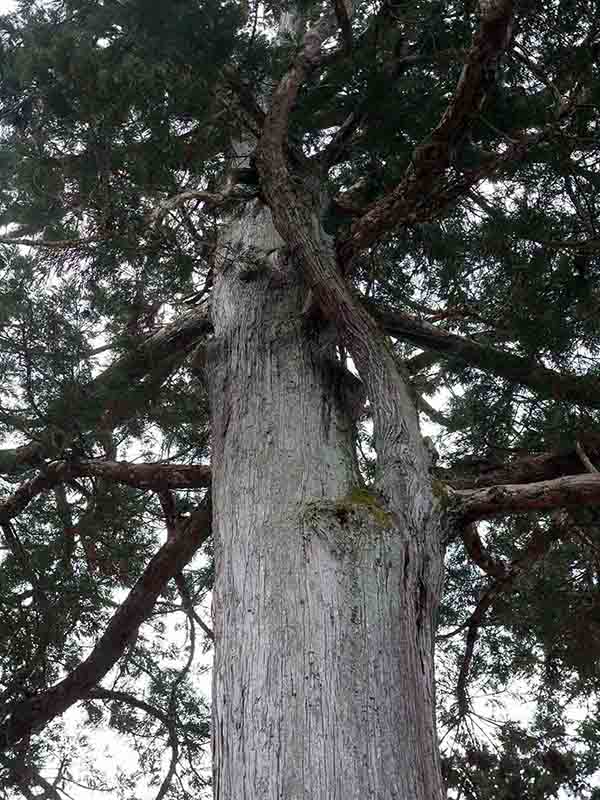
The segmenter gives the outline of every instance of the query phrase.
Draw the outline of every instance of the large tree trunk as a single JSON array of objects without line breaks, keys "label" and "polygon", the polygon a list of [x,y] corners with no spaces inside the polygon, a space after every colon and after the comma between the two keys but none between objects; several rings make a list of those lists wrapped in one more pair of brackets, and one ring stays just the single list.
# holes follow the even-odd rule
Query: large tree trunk
[{"label": "large tree trunk", "polygon": [[[433,645],[434,620],[441,587],[442,553],[437,514],[397,514],[361,487],[352,445],[351,384],[315,321],[302,311],[308,294],[271,221],[269,210],[257,200],[226,228],[212,297],[215,337],[209,355],[213,435],[213,481],[216,570],[214,599],[215,653],[213,695],[214,796],[216,800],[345,800],[375,798],[402,800],[438,800],[443,796],[434,720]],[[410,530],[411,518],[422,520],[427,530]]]}]

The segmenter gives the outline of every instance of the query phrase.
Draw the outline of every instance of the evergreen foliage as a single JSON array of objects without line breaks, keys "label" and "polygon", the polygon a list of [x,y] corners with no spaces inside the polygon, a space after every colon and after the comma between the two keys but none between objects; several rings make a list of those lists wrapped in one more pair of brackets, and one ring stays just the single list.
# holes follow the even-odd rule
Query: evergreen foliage
[{"label": "evergreen foliage", "polygon": [[[239,163],[229,143],[262,118],[259,104],[293,59],[300,41],[272,35],[285,3],[224,0],[23,0],[0,20],[0,432],[1,436],[0,671],[2,725],[21,700],[42,695],[84,659],[165,538],[165,519],[189,519],[206,502],[198,485],[145,487],[115,481],[80,466],[118,460],[195,465],[209,463],[209,411],[202,375],[202,334],[183,334],[180,345],[153,350],[156,338],[202,310],[211,288],[210,270],[222,214],[261,190],[249,175],[225,202],[212,202]],[[548,376],[545,394],[527,378],[525,368],[544,367],[572,381],[599,378],[600,320],[600,6],[593,0],[518,3],[512,42],[490,77],[484,103],[454,145],[441,188],[450,198],[439,212],[428,212],[357,254],[347,276],[357,292],[376,305],[474,341],[488,351],[487,367],[407,336],[393,338],[397,358],[405,362],[422,416],[440,452],[434,479],[463,490],[530,455],[553,453],[565,468],[550,477],[581,472],[600,462],[600,396],[576,399]],[[580,506],[541,514],[527,511],[479,526],[493,573],[458,539],[449,544],[446,592],[440,621],[439,674],[440,737],[449,796],[466,800],[540,800],[561,795],[597,800],[600,749],[600,511]],[[210,543],[205,542],[191,565],[162,591],[152,611],[105,679],[82,697],[80,716],[61,717],[0,755],[0,798],[74,796],[77,782],[125,798],[138,797],[148,784],[156,797],[209,797],[208,714],[199,678],[211,640],[200,626],[212,580]],[[427,141],[452,98],[479,19],[470,2],[357,2],[349,48],[332,41],[328,61],[305,82],[291,118],[290,150],[304,170],[328,160],[322,187],[332,199],[323,225],[341,243],[364,208],[402,180],[419,144]],[[97,732],[107,727],[124,738],[135,766],[116,777],[103,774],[92,750]],[[29,480],[50,483],[15,515],[5,501]],[[373,470],[368,413],[359,423],[359,452],[366,477]],[[154,218],[160,204],[184,191],[200,194]],[[505,354],[522,357],[524,379],[504,374]],[[307,18],[315,20],[327,4],[305,2]],[[52,478],[55,461],[73,470],[62,482]],[[470,635],[474,654],[465,669]]]}]

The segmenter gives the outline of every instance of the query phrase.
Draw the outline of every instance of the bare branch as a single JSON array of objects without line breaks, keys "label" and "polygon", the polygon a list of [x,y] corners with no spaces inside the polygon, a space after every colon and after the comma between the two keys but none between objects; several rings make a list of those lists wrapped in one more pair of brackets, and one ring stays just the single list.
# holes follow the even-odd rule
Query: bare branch
[{"label": "bare branch", "polygon": [[182,599],[183,606],[191,621],[195,621],[208,638],[212,641],[214,641],[214,633],[203,621],[197,613],[194,606],[191,596],[187,587],[183,573],[179,573],[175,578],[175,581]]},{"label": "bare branch", "polygon": [[349,114],[333,136],[331,140],[323,149],[319,154],[319,158],[323,171],[327,171],[336,162],[351,140],[364,115],[360,108]]},{"label": "bare branch", "polygon": [[558,250],[562,249],[576,252],[582,254],[593,254],[600,251],[600,239],[592,238],[582,239],[549,240],[520,236],[521,239],[535,243],[554,250]]},{"label": "bare branch", "polygon": [[273,165],[288,174],[283,150],[288,128],[289,114],[296,101],[299,89],[310,73],[314,69],[321,63],[322,57],[321,48],[324,40],[335,32],[337,25],[335,13],[330,13],[321,17],[304,35],[301,48],[294,62],[280,81],[272,95],[270,108],[266,116],[259,149],[263,153],[269,153],[270,158],[275,158],[277,163]]},{"label": "bare branch", "polygon": [[580,441],[577,439],[576,446],[576,451],[582,463],[585,467],[588,472],[592,474],[596,474],[600,472],[599,471],[592,462],[585,451]]},{"label": "bare branch", "polygon": [[483,544],[480,537],[475,523],[465,525],[461,533],[462,539],[466,550],[472,560],[487,574],[492,577],[502,580],[506,577],[507,571],[506,565],[501,561],[493,558]]},{"label": "bare branch", "polygon": [[177,537],[166,542],[149,562],[144,572],[112,618],[103,634],[87,658],[59,683],[35,697],[26,699],[7,709],[6,715],[0,724],[0,751],[8,749],[25,737],[41,729],[50,721],[62,713],[77,701],[87,696],[89,692],[117,662],[142,623],[150,614],[159,595],[174,576],[182,570],[210,534],[211,526],[210,504],[208,500],[180,527]]},{"label": "bare branch", "polygon": [[[438,468],[434,470],[435,478],[455,489],[471,489],[495,486],[499,484],[522,484],[550,480],[567,475],[581,475],[581,460],[574,447],[532,455],[519,455],[507,462],[500,464],[496,462],[488,464],[481,461],[476,462],[476,472],[468,463],[463,466],[460,462],[448,469]],[[589,432],[580,432],[577,437],[585,446],[587,453],[596,458],[600,458],[600,437]]]},{"label": "bare branch", "polygon": [[600,474],[585,474],[581,475],[568,476],[546,481],[524,484],[513,484],[499,485],[477,490],[451,490],[451,495],[457,502],[455,510],[463,521],[468,522],[498,516],[530,511],[546,511],[564,507],[591,506],[600,505]]},{"label": "bare branch", "polygon": [[211,468],[206,465],[197,464],[153,463],[136,463],[121,461],[87,460],[73,463],[74,476],[95,477],[101,477],[114,482],[123,483],[137,488],[159,490],[163,489],[206,488],[210,486],[211,478]]},{"label": "bare branch", "polygon": [[443,427],[450,428],[450,421],[444,414],[433,407],[421,394],[417,394],[415,399],[418,411],[424,413],[430,420]]},{"label": "bare branch", "polygon": [[107,237],[96,236],[96,237],[77,238],[65,240],[51,240],[10,237],[2,236],[0,239],[0,244],[32,247],[57,250],[84,247],[107,240]]}]

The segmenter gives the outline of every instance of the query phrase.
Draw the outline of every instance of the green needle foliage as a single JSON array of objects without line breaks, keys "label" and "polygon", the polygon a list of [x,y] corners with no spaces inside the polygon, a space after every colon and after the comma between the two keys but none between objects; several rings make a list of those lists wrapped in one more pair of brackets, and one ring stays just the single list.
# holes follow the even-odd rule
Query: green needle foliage
[{"label": "green needle foliage", "polygon": [[[0,487],[4,500],[59,460],[73,466],[75,476],[50,486],[16,516],[0,508],[0,688],[2,725],[23,699],[38,697],[80,665],[165,539],[164,495],[75,470],[79,464],[117,460],[195,465],[208,463],[210,420],[201,366],[202,330],[171,349],[153,350],[155,338],[205,303],[221,223],[243,200],[188,199],[155,219],[158,206],[184,190],[219,195],[238,162],[230,143],[260,129],[262,103],[296,54],[300,40],[273,35],[285,3],[218,0],[24,0],[0,19],[0,390]],[[443,180],[430,191],[449,194],[441,209],[399,226],[356,257],[346,279],[371,302],[474,341],[488,351],[487,365],[395,335],[393,348],[407,366],[423,421],[441,454],[434,479],[462,489],[528,455],[553,453],[565,468],[547,477],[582,472],[600,462],[600,397],[577,399],[549,376],[545,389],[502,372],[508,354],[572,380],[599,378],[600,337],[600,5],[594,0],[517,3],[512,42],[487,79],[486,98],[452,148]],[[445,600],[441,612],[438,681],[440,737],[449,797],[465,800],[539,800],[556,797],[600,799],[600,511],[582,506],[542,515],[525,513],[486,523],[479,532],[496,564],[519,564],[510,580],[488,575],[457,540],[449,544]],[[205,601],[212,585],[212,553],[207,542],[179,581],[170,581],[117,662],[72,711],[17,743],[0,757],[0,797],[70,797],[84,785],[120,797],[201,798],[210,794],[205,667],[210,640],[197,619],[208,619]],[[402,181],[420,143],[427,140],[453,97],[479,20],[470,2],[357,2],[349,47],[332,41],[330,58],[306,79],[292,113],[288,147],[298,162],[327,157],[321,188],[332,199],[323,226],[342,243],[362,210]],[[96,741],[107,727],[130,755],[122,771],[96,757]],[[168,497],[181,521],[202,504],[200,490],[178,487]],[[359,456],[367,479],[373,472],[368,411],[358,429]],[[261,195],[251,168],[237,187],[243,195]],[[330,6],[311,1],[301,5],[312,20]],[[462,686],[469,635],[476,640]],[[537,551],[527,550],[534,535],[547,543]]]}]

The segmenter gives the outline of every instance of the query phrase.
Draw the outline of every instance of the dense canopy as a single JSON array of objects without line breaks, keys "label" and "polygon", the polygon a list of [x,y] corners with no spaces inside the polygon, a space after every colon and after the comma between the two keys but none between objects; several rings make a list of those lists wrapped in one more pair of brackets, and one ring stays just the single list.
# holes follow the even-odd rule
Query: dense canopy
[{"label": "dense canopy", "polygon": [[[340,273],[388,339],[406,375],[433,449],[433,490],[462,517],[461,534],[450,541],[437,652],[439,730],[448,796],[468,800],[543,800],[566,790],[572,797],[597,798],[600,763],[600,298],[600,4],[592,0],[469,3],[390,0],[304,2],[294,24],[274,35],[287,3],[218,0],[23,0],[0,20],[0,489],[0,797],[79,797],[80,786],[109,790],[110,797],[198,798],[210,795],[209,732],[205,672],[211,642],[210,419],[204,376],[204,350],[212,332],[209,308],[214,263],[243,262],[248,281],[261,267],[253,251],[218,252],[222,220],[261,195],[266,149],[240,157],[240,143],[261,137],[270,95],[282,76],[299,84],[286,135],[287,162],[329,198],[323,226],[335,242]],[[355,445],[366,483],[375,469],[369,402],[360,412]],[[95,756],[101,731],[109,727],[132,756],[120,772]],[[305,32],[333,13],[318,59]]]}]

